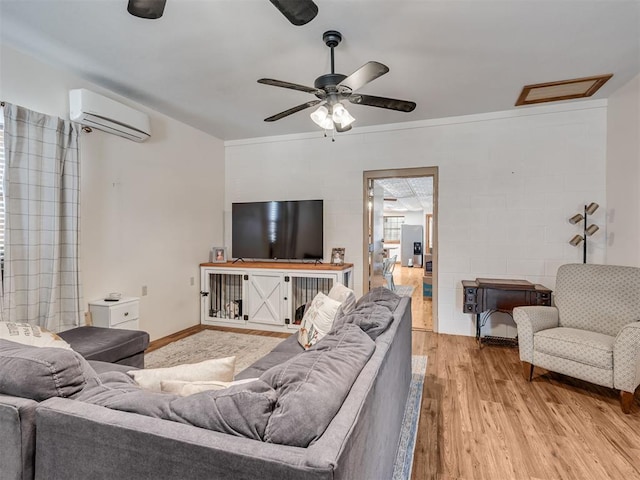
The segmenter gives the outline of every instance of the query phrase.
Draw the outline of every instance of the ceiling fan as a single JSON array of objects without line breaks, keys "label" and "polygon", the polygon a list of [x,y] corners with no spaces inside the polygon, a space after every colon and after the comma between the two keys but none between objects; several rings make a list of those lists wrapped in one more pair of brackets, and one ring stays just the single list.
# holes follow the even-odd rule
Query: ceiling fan
[{"label": "ceiling fan", "polygon": [[319,108],[311,114],[312,120],[326,130],[331,130],[335,127],[336,131],[343,132],[351,129],[351,125],[355,120],[347,111],[341,101],[346,100],[354,104],[369,106],[405,112],[410,112],[415,109],[416,103],[409,101],[361,94],[356,91],[365,85],[388,72],[389,68],[383,64],[373,61],[368,62],[350,75],[335,73],[334,56],[334,49],[342,41],[342,36],[339,32],[331,30],[323,33],[323,41],[331,50],[331,73],[322,75],[315,80],[314,87],[306,86],[278,80],[266,78],[259,79],[258,83],[296,90],[310,93],[316,96],[318,100],[312,100],[269,117],[264,121],[269,122],[275,121],[308,108],[321,104]]},{"label": "ceiling fan", "polygon": [[[304,25],[312,20],[318,14],[318,8],[312,0],[269,0],[291,23],[297,26]],[[129,0],[127,9],[130,14],[141,18],[150,19],[156,19],[161,17],[165,8],[166,0]]]}]

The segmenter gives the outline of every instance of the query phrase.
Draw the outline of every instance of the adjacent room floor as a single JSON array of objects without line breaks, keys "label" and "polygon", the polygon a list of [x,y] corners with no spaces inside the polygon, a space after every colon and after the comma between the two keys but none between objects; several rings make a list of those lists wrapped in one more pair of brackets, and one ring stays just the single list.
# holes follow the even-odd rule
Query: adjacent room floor
[{"label": "adjacent room floor", "polygon": [[412,297],[412,309],[413,329],[423,331],[433,331],[432,310],[432,301],[431,297],[423,297],[423,280],[424,270],[420,267],[402,267],[397,263],[393,273],[394,283],[398,285],[414,286]]}]

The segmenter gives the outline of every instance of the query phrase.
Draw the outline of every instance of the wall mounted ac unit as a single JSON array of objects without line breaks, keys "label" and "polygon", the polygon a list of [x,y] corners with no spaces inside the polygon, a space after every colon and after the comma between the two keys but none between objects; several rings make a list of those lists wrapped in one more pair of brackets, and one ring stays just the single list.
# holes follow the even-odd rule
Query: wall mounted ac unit
[{"label": "wall mounted ac unit", "polygon": [[144,141],[150,137],[150,124],[148,115],[106,97],[85,89],[75,89],[69,91],[70,107],[70,119],[81,124],[138,142]]}]

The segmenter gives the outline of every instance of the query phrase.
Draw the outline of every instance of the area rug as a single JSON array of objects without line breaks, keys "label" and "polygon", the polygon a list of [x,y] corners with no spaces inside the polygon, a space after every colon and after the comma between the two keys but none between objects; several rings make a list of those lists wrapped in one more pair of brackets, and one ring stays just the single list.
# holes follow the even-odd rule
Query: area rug
[{"label": "area rug", "polygon": [[[196,334],[164,346],[145,355],[145,368],[152,368],[168,367],[186,363],[194,363],[213,358],[219,358],[236,355],[236,373],[241,371],[272,350],[278,343],[282,342],[283,338],[210,330],[205,330]],[[405,408],[398,449],[394,469],[393,480],[410,480],[419,419],[424,381],[427,362],[427,356],[414,356],[412,358],[412,375],[409,392]]]},{"label": "area rug", "polygon": [[403,297],[411,297],[413,293],[414,289],[414,286],[408,285],[398,285],[394,286],[396,287],[395,293],[400,296]]},{"label": "area rug", "polygon": [[204,330],[195,334],[162,347],[145,355],[145,368],[155,368],[168,367],[188,363],[195,363],[214,358],[222,358],[230,356],[236,356],[236,363],[235,370],[237,374],[271,351],[277,345],[284,340],[283,338],[212,330]]},{"label": "area rug", "polygon": [[400,435],[399,445],[392,478],[394,480],[409,480],[411,476],[415,446],[417,435],[422,399],[422,394],[427,362],[427,357],[415,355],[412,358],[412,376],[409,393],[406,405],[403,419],[403,423]]}]

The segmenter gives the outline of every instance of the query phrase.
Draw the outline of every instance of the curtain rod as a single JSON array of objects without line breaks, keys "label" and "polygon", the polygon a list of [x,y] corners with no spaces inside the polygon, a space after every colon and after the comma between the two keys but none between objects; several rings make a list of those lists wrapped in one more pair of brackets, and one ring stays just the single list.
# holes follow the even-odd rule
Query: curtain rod
[{"label": "curtain rod", "polygon": [[[87,133],[91,133],[93,131],[91,127],[86,126],[82,126],[82,130]],[[0,107],[4,107],[5,106],[5,102],[4,101],[0,101]]]}]

